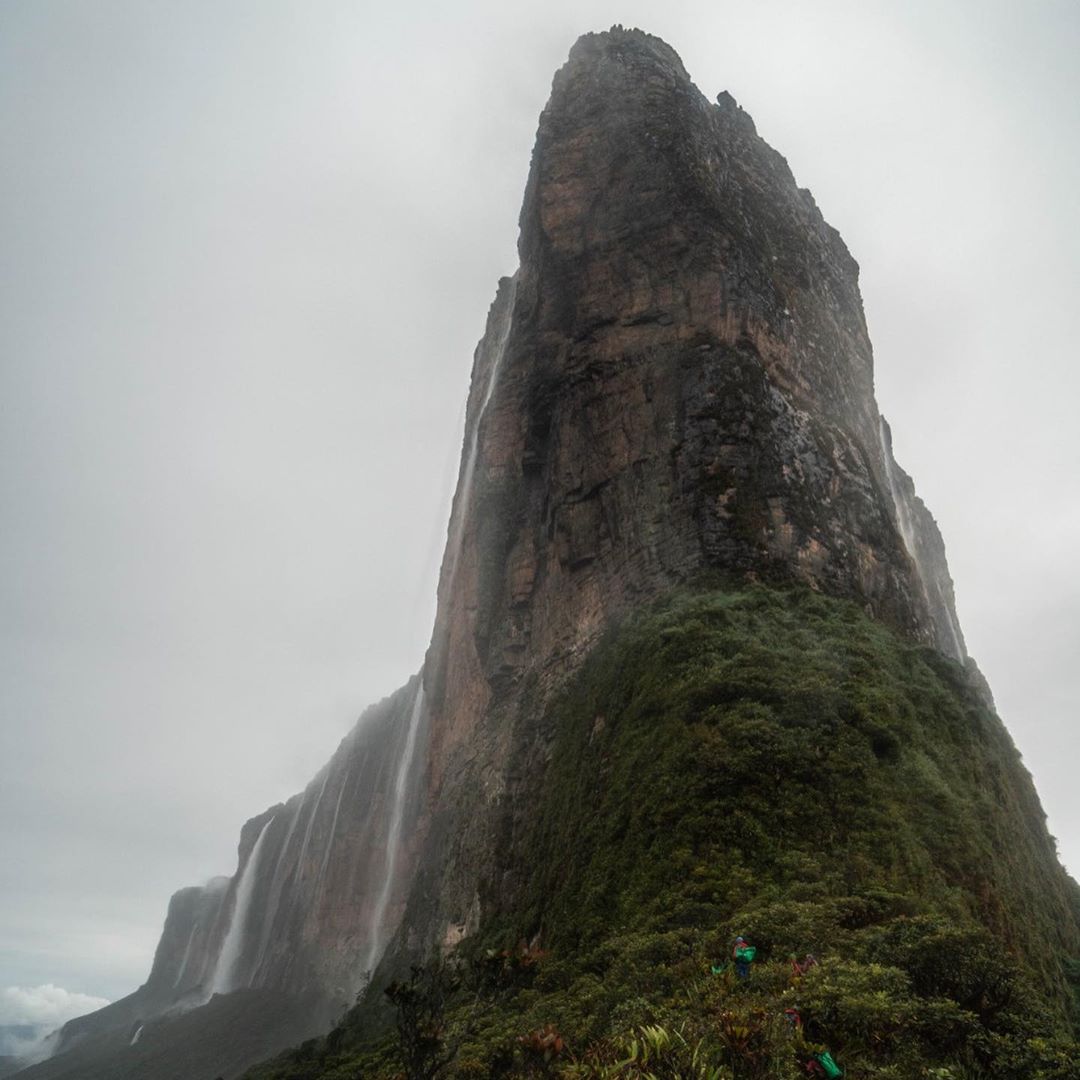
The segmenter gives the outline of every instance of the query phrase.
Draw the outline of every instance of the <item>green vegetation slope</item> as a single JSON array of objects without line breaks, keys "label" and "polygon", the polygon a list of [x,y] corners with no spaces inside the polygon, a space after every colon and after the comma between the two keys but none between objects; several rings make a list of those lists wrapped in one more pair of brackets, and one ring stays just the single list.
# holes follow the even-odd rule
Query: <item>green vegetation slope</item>
[{"label": "green vegetation slope", "polygon": [[[414,1059],[403,1066],[399,1034],[364,1042],[373,1011],[394,1015],[387,1001],[363,1003],[333,1033],[248,1074],[255,1080],[437,1075],[464,1078],[515,1076],[755,1078],[803,1076],[814,1052],[828,1048],[850,1076],[1075,1080],[1080,1074],[1076,1036],[1080,1002],[1080,890],[1061,868],[1031,781],[1009,736],[961,665],[901,639],[852,605],[808,592],[756,588],[679,595],[624,625],[599,646],[553,710],[554,742],[525,835],[509,835],[493,881],[514,882],[487,896],[488,921],[447,963],[432,962],[398,987],[396,1015]],[[739,979],[728,962],[737,933],[759,950],[748,980]],[[804,975],[795,974],[789,959],[810,952],[820,961]]]}]

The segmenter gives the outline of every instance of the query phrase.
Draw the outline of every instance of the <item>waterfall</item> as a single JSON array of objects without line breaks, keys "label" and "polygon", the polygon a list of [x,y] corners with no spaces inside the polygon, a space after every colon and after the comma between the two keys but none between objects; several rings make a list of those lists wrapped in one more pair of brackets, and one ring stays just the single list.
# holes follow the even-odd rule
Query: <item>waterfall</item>
[{"label": "waterfall", "polygon": [[478,453],[478,442],[481,423],[494,392],[512,329],[517,280],[516,274],[510,281],[507,300],[503,315],[503,328],[492,358],[485,390],[469,436],[469,445],[452,520],[452,529],[448,547],[450,558],[448,582],[452,582],[456,574],[464,532],[464,526],[469,507]]},{"label": "waterfall", "polygon": [[385,948],[384,931],[385,916],[394,887],[408,787],[408,779],[412,770],[418,731],[424,703],[423,672],[420,673],[409,721],[405,742],[398,766],[393,789],[393,799],[386,839],[386,851],[383,880],[372,911],[367,952],[361,970],[371,975]]},{"label": "waterfall", "polygon": [[[284,864],[291,841],[306,804],[309,789],[305,789],[295,814],[290,822],[286,836],[276,860],[270,888],[271,901],[263,920],[259,946],[251,977],[251,985],[258,985],[276,920],[278,915],[285,886]],[[326,766],[322,784],[309,818],[296,862],[292,885],[292,908],[295,908],[297,887],[304,855],[310,839],[313,824],[330,775],[330,766]]]},{"label": "waterfall", "polygon": [[[297,906],[301,903],[300,894],[301,882],[303,875],[304,859],[310,843],[314,826],[323,797],[326,791],[332,768],[328,765],[318,794],[307,823],[304,835],[295,864],[295,873],[291,895],[290,917],[294,916]],[[309,898],[313,898],[313,892]]]},{"label": "waterfall", "polygon": [[279,850],[271,880],[270,892],[271,896],[270,906],[264,919],[258,954],[252,973],[252,984],[254,984],[262,966],[269,939],[277,913],[284,884],[282,877],[283,864],[293,836],[307,800],[307,788],[301,796],[297,809],[290,822],[283,842]]},{"label": "waterfall", "polygon": [[229,890],[232,878],[228,876],[217,876],[206,882],[205,891],[210,897],[210,903],[214,906],[206,912],[205,920],[199,920],[206,927],[202,942],[206,947],[195,950],[194,956],[190,961],[189,992],[196,991],[208,986],[216,969],[217,956],[210,947],[214,941],[223,940],[228,914],[228,904]]},{"label": "waterfall", "polygon": [[[924,597],[935,625],[939,630],[944,629],[951,641],[953,655],[962,661],[966,654],[949,603],[941,591],[940,584],[928,574],[920,556],[915,529],[905,494],[900,490],[895,477],[890,441],[886,434],[884,417],[879,416],[879,439],[884,463],[885,473],[893,505],[897,525],[906,550],[915,567]],[[939,601],[934,603],[930,595],[931,581]],[[944,621],[944,627],[939,626]]]},{"label": "waterfall", "polygon": [[941,605],[941,609],[944,613],[947,625],[953,644],[956,656],[963,661],[966,657],[966,649],[962,644],[958,628],[948,603],[942,598]]},{"label": "waterfall", "polygon": [[195,935],[199,928],[199,924],[197,920],[193,925],[191,929],[174,984],[174,988],[179,987],[187,970],[190,958],[191,951]]},{"label": "waterfall", "polygon": [[884,463],[886,477],[894,509],[894,513],[901,536],[908,554],[922,577],[922,570],[915,538],[915,533],[906,498],[899,492],[894,473],[892,455],[885,432],[885,419],[879,416],[879,437]]},{"label": "waterfall", "polygon": [[255,887],[260,854],[268,830],[274,819],[272,815],[263,827],[239,876],[237,884],[233,912],[229,927],[219,953],[210,987],[210,994],[225,993],[237,988],[237,971],[242,955],[245,931]]},{"label": "waterfall", "polygon": [[351,775],[351,768],[346,773],[337,798],[328,839],[325,847],[324,854],[316,881],[316,889],[321,885],[331,856],[342,799]]},{"label": "waterfall", "polygon": [[327,766],[323,781],[308,821],[297,859],[297,881],[301,871],[304,857],[310,841],[313,827],[329,779],[331,768]]},{"label": "waterfall", "polygon": [[143,1030],[143,1025],[139,1025],[130,1041],[129,1045],[134,1045],[138,1042]]},{"label": "waterfall", "polygon": [[[292,821],[288,823],[288,829],[273,869],[273,876],[270,880],[270,906],[262,922],[262,932],[259,938],[259,948],[252,971],[251,986],[257,986],[267,954],[275,921],[281,908],[281,896],[285,889],[285,876],[283,870],[288,849],[308,800],[308,788],[304,788]],[[299,884],[303,858],[311,838],[311,830],[330,776],[330,767],[326,766],[321,787],[308,817],[308,824],[300,844],[300,852],[297,856],[293,878],[292,895],[293,902],[291,912],[296,906],[296,895]]]}]

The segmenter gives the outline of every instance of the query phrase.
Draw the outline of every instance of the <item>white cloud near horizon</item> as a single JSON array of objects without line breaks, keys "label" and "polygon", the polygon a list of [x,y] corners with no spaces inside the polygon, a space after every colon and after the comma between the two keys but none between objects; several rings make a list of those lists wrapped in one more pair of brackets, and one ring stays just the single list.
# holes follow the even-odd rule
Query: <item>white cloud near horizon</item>
[{"label": "white cloud near horizon", "polygon": [[32,1026],[52,1030],[70,1020],[101,1008],[109,1003],[108,999],[73,991],[48,983],[36,987],[10,986],[0,988],[0,1026]]}]

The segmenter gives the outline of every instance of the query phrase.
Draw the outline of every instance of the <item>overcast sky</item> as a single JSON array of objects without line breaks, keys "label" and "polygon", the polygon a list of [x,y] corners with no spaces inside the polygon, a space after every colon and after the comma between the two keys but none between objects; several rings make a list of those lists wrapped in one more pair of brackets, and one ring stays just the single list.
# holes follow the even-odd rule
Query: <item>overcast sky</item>
[{"label": "overcast sky", "polygon": [[893,425],[895,451],[937,517],[948,545],[963,628],[1039,788],[1066,865],[1080,871],[1080,732],[1073,721],[1080,684],[1080,472],[1076,314],[1080,285],[1080,7],[1074,0],[624,3],[572,0],[435,3],[3,0],[0,16],[0,987],[45,987],[0,999],[54,1010],[62,992],[119,997],[145,979],[170,893],[233,868],[240,823],[305,785],[367,703],[388,694],[419,666],[428,637],[472,354],[499,276],[514,271],[518,213],[536,124],[553,76],[578,34],[622,21],[665,37],[708,97],[728,88],[787,161],[857,257],[876,359],[879,403]]}]

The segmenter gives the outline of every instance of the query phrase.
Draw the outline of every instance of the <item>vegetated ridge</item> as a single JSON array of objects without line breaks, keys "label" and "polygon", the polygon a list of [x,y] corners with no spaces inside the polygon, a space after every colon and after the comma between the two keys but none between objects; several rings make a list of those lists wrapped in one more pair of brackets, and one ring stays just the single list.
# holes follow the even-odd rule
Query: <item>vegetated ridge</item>
[{"label": "vegetated ridge", "polygon": [[[424,1004],[451,988],[434,1014],[437,1048],[453,1055],[439,1075],[451,1077],[802,1077],[818,1052],[829,1051],[851,1077],[1070,1077],[1080,1076],[1078,888],[1061,870],[1031,781],[1007,733],[963,668],[930,647],[912,644],[850,604],[802,589],[703,587],[674,594],[610,632],[550,711],[553,753],[536,786],[538,801],[529,835],[502,849],[494,872],[519,880],[514,908],[492,912],[472,939],[440,964],[429,960],[416,994]],[[402,1039],[396,1032],[373,1038],[368,1015],[379,1003],[366,1000],[329,1036],[248,1073],[249,1080],[400,1076]],[[738,980],[729,958],[737,934],[759,950],[747,981]],[[792,967],[809,953],[818,961],[804,974]]]}]

